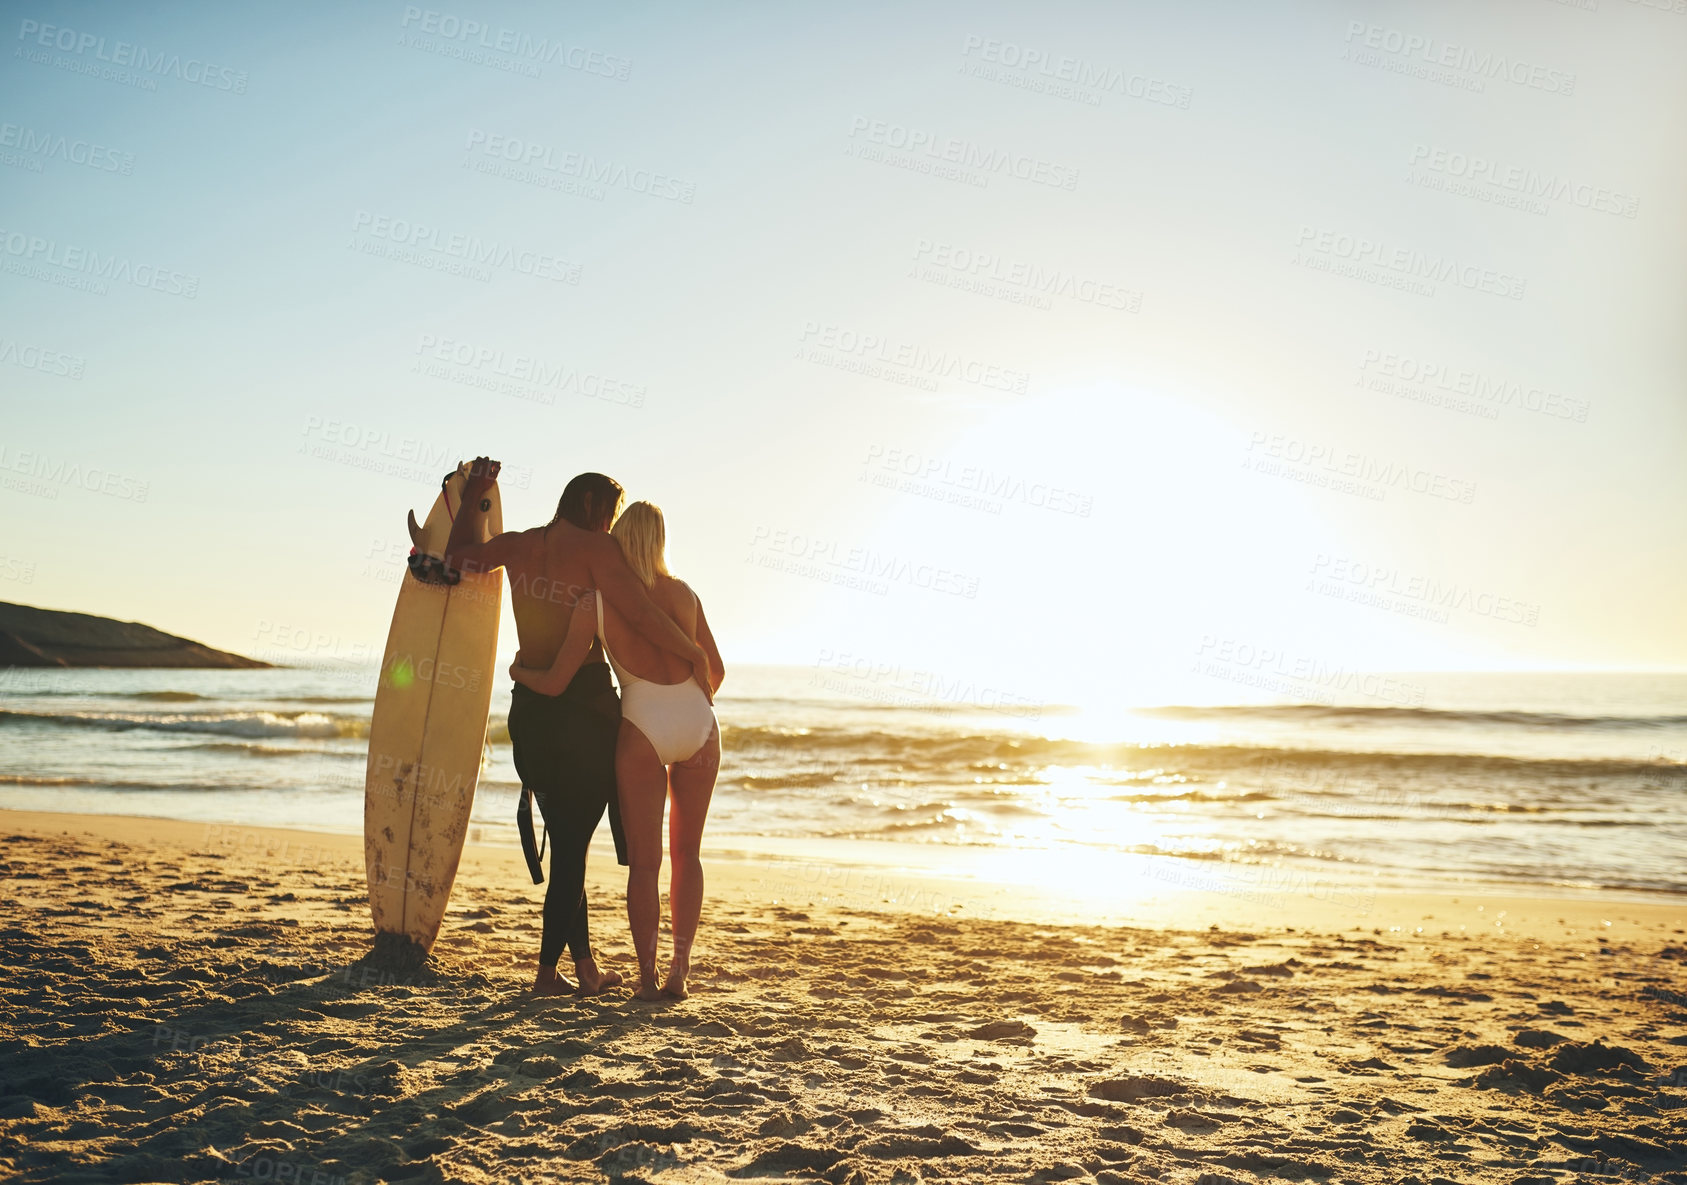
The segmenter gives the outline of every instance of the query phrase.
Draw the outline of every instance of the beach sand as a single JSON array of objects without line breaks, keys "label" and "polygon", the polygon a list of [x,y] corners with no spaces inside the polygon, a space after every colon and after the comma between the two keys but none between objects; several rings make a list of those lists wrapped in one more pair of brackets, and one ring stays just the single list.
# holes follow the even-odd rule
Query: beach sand
[{"label": "beach sand", "polygon": [[[1169,891],[1117,911],[1133,923],[1105,925],[1009,887],[920,881],[920,892],[894,892],[884,877],[838,878],[792,862],[713,860],[690,1000],[647,1006],[619,993],[587,1001],[529,998],[543,888],[529,885],[517,850],[470,847],[431,962],[413,972],[373,965],[360,838],[123,818],[2,812],[4,973],[0,993],[0,1178],[22,1181],[722,1181],[730,1179],[860,1181],[1482,1182],[1687,1181],[1687,910],[1623,899],[1384,894],[1365,904]],[[595,936],[605,963],[632,972],[618,873],[599,843],[592,867]]]}]

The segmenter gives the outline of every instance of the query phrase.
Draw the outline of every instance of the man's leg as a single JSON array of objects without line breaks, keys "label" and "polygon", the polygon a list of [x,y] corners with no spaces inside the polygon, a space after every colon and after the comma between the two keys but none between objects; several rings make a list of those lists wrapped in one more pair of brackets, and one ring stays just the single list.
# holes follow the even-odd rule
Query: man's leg
[{"label": "man's leg", "polygon": [[618,972],[599,969],[590,941],[587,896],[584,891],[584,879],[587,849],[603,810],[601,802],[583,824],[581,831],[586,845],[579,850],[576,862],[581,890],[568,932],[568,946],[574,962],[579,994],[586,996],[595,995],[621,983],[622,979]]},{"label": "man's leg", "polygon": [[587,962],[595,964],[590,941],[587,898],[583,890],[568,935],[567,946],[577,966]]},{"label": "man's leg", "polygon": [[[572,947],[584,927],[578,923],[583,910],[584,855],[578,832],[585,819],[571,807],[572,795],[561,789],[549,789],[536,796],[549,834],[551,847],[550,875],[543,910],[543,928],[536,990],[543,994],[565,994],[575,991],[575,985],[555,972],[565,944]],[[584,839],[589,842],[590,834],[588,830]],[[596,819],[591,819],[590,826],[595,827]]]},{"label": "man's leg", "polygon": [[551,833],[551,873],[542,912],[543,927],[534,992],[543,995],[573,992],[575,986],[557,974],[556,965],[568,935],[572,914],[563,904],[566,890],[559,882],[561,847],[556,834],[561,814],[554,797],[560,761],[553,724],[540,699],[519,686],[513,690],[509,721],[514,763],[523,785],[532,789],[547,831]]},{"label": "man's leg", "polygon": [[620,973],[599,969],[590,943],[588,907],[584,886],[585,866],[590,843],[608,805],[616,793],[615,753],[620,724],[619,712],[588,711],[573,721],[568,734],[572,776],[569,783],[577,804],[576,861],[581,892],[570,922],[568,940],[581,995],[594,995],[622,983]]},{"label": "man's leg", "polygon": [[[598,970],[590,944],[588,916],[584,886],[587,852],[606,805],[598,796],[581,793],[577,783],[541,796],[540,801],[552,844],[551,874],[546,896],[540,967],[554,969],[566,944],[574,960],[581,994],[593,994],[620,982],[618,974]],[[558,991],[568,992],[576,989],[564,978],[557,975]]]}]

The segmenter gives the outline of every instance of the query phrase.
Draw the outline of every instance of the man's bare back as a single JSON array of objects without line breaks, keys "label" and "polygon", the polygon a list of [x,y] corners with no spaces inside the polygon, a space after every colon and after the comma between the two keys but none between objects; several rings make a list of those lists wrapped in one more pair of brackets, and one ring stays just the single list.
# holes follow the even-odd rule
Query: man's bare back
[{"label": "man's bare back", "polygon": [[[582,595],[593,590],[637,631],[658,647],[683,659],[707,694],[710,690],[710,656],[657,605],[627,565],[616,541],[607,533],[611,516],[604,517],[602,530],[585,530],[560,517],[544,528],[502,533],[483,543],[472,542],[469,516],[459,516],[447,542],[444,559],[448,566],[465,571],[491,571],[503,566],[509,575],[522,665],[545,667],[554,661]],[[495,482],[500,464],[480,456],[472,465],[464,498],[477,497]],[[603,661],[601,646],[594,640],[586,661]]]},{"label": "man's bare back", "polygon": [[[505,561],[520,646],[520,661],[527,666],[549,666],[566,636],[581,597],[596,588],[588,555],[593,534],[560,520],[547,527],[521,531],[510,547]],[[601,646],[595,639],[586,661],[603,661]]]}]

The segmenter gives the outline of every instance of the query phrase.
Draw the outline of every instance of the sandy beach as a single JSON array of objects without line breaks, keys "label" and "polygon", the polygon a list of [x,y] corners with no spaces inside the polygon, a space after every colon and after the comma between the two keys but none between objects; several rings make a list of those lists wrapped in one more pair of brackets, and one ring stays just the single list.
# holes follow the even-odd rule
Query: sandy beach
[{"label": "sandy beach", "polygon": [[[1408,4],[1177,3],[713,5],[58,3],[16,9],[0,116],[0,515],[0,1184],[449,1185],[818,1183],[830,1185],[1687,1185],[1687,471],[1686,226],[1687,0]],[[547,826],[540,885],[525,859]]]},{"label": "sandy beach", "polygon": [[[774,862],[709,861],[710,889],[690,1000],[647,1006],[618,993],[587,1001],[529,998],[541,889],[525,884],[518,851],[470,846],[438,946],[420,971],[374,966],[358,837],[111,817],[5,812],[0,1176],[19,1181],[711,1181],[716,1180],[1225,1182],[1687,1182],[1687,912],[1676,906],[1610,898],[1511,899],[1385,894],[1360,917],[1332,902],[1265,907],[1233,894],[1161,894],[1134,925],[1050,921],[1051,901],[1029,901],[1014,921],[1009,890],[951,885],[892,901],[884,880],[817,877]],[[593,861],[594,937],[607,964],[631,970],[617,871],[600,852]]]}]

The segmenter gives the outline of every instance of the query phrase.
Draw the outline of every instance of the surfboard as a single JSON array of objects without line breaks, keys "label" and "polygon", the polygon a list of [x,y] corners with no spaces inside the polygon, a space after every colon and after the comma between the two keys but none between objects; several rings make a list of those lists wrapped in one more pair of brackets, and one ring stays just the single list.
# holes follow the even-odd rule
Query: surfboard
[{"label": "surfboard", "polygon": [[371,717],[366,775],[365,838],[369,898],[377,935],[403,935],[427,952],[437,938],[461,857],[485,743],[502,596],[502,571],[457,574],[446,570],[441,559],[456,515],[467,513],[479,519],[477,538],[482,541],[502,531],[501,503],[495,486],[477,506],[462,507],[468,464],[448,474],[424,524],[409,520],[414,548],[403,577],[385,649]]}]

